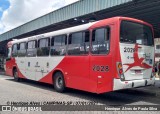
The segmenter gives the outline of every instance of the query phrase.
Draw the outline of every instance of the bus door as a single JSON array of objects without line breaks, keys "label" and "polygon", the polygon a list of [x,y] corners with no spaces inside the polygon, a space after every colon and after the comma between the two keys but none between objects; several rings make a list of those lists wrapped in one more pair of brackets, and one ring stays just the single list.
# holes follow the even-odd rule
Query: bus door
[{"label": "bus door", "polygon": [[89,31],[83,31],[85,32],[81,32],[73,33],[69,35],[68,50],[68,56],[65,57],[66,63],[66,67],[64,68],[67,73],[67,85],[68,87],[72,87],[77,89],[90,91],[89,89],[91,88],[90,85],[89,65]]},{"label": "bus door", "polygon": [[38,81],[44,77],[49,73],[49,69],[50,65],[49,57],[38,57],[36,61],[35,68],[35,72],[36,70],[35,75],[37,81]]},{"label": "bus door", "polygon": [[28,57],[26,60],[26,74],[27,78],[32,80],[36,80],[35,76],[35,72],[36,68],[35,70],[36,62],[37,58],[35,57]]},{"label": "bus door", "polygon": [[96,90],[97,88],[97,92],[105,91],[113,89],[111,88],[112,84],[112,72],[114,71],[111,71],[112,67],[112,59],[113,59],[111,54],[110,53],[110,46],[111,40],[110,42],[111,33],[111,29],[108,25],[108,27],[104,27],[95,29],[92,30],[92,34],[91,51],[90,66],[90,70],[91,80],[92,80],[94,84],[93,88]]},{"label": "bus door", "polygon": [[27,78],[32,80],[36,80],[35,75],[35,71],[36,69],[35,68],[37,59],[36,54],[37,56],[36,42],[34,39],[33,41],[29,41],[27,44],[27,50],[26,65],[26,74]]},{"label": "bus door", "polygon": [[42,38],[44,39],[40,39],[38,42],[37,55],[37,57],[35,67],[35,76],[37,81],[38,81],[44,77],[49,73],[49,65],[51,61],[49,61],[49,57],[50,59],[49,55],[50,47],[49,48],[50,43],[50,39],[48,38]]}]

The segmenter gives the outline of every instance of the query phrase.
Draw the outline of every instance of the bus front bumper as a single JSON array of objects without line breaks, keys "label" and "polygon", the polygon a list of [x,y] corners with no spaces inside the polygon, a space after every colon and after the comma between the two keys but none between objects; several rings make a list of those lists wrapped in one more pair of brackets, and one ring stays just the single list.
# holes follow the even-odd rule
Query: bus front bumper
[{"label": "bus front bumper", "polygon": [[116,90],[125,89],[130,88],[141,87],[145,86],[154,85],[155,83],[155,78],[154,77],[150,79],[133,80],[129,81],[122,81],[119,79],[114,79],[113,90],[113,91]]}]

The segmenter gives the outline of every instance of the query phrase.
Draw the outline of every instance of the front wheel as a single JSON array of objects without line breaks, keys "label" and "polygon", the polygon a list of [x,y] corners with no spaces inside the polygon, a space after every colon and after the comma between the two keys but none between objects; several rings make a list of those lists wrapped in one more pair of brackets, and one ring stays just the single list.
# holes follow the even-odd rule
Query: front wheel
[{"label": "front wheel", "polygon": [[19,79],[17,69],[14,69],[13,73],[14,79],[15,81],[19,82],[20,81],[20,77]]},{"label": "front wheel", "polygon": [[54,76],[54,87],[57,92],[61,92],[61,93],[65,91],[65,83],[63,74],[61,72],[57,72]]}]

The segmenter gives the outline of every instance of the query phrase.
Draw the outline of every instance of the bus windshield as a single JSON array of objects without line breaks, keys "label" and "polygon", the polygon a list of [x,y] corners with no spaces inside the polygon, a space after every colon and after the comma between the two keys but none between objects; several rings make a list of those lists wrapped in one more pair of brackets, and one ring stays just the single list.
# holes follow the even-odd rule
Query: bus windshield
[{"label": "bus windshield", "polygon": [[123,43],[127,43],[131,44],[130,43],[134,44],[136,43],[140,45],[152,46],[154,45],[153,42],[153,37],[152,30],[149,26],[134,22],[128,21],[123,21],[121,22],[120,33],[120,42]]}]

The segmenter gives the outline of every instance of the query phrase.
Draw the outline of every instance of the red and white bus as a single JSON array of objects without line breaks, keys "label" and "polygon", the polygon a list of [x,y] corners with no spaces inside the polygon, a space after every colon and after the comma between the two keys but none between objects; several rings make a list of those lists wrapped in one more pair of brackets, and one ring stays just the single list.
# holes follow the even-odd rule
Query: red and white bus
[{"label": "red and white bus", "polygon": [[22,78],[46,83],[53,84],[56,91],[63,92],[67,88],[72,88],[95,93],[101,93],[123,89],[130,88],[152,85],[154,85],[155,80],[153,75],[154,53],[153,30],[151,25],[143,21],[131,18],[123,17],[115,17],[106,19],[78,26],[43,34],[20,39],[11,41],[8,44],[8,57],[6,61],[6,74],[15,77],[13,78],[17,81]]}]

